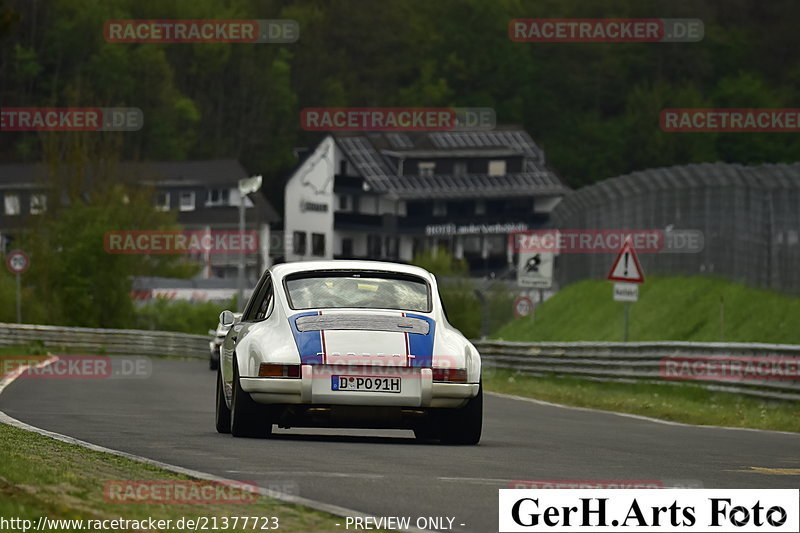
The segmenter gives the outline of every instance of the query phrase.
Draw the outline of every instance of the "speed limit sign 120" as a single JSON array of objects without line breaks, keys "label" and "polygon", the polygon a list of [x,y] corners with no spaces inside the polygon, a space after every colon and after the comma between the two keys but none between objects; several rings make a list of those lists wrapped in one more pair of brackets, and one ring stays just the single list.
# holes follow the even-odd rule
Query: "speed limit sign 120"
[{"label": "speed limit sign 120", "polygon": [[532,312],[534,307],[533,303],[530,298],[523,296],[519,296],[514,302],[514,315],[520,318],[530,315]]},{"label": "speed limit sign 120", "polygon": [[22,274],[30,267],[30,260],[26,253],[16,249],[15,251],[9,252],[6,259],[7,268],[14,274]]}]

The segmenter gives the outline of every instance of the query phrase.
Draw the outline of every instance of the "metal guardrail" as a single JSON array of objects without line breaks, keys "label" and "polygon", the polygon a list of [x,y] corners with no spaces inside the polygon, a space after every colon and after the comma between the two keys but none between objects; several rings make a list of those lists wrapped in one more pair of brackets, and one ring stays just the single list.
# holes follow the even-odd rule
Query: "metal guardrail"
[{"label": "metal guardrail", "polygon": [[[529,343],[491,340],[477,340],[473,342],[482,355],[485,369],[505,368],[529,375],[556,375],[603,381],[656,383],[677,385],[688,384],[698,385],[708,389],[778,399],[800,400],[800,380],[795,379],[679,380],[663,378],[663,361],[668,358],[714,357],[719,358],[748,357],[769,357],[778,360],[786,358],[800,359],[800,345],[748,343],[650,342],[609,343],[601,342]],[[138,330],[105,329],[0,323],[0,346],[22,345],[40,343],[49,348],[67,348],[95,353],[202,358],[208,357],[208,336],[173,332]]]},{"label": "metal guardrail", "polygon": [[800,380],[795,373],[794,378],[787,376],[783,379],[745,379],[733,378],[723,379],[711,377],[699,380],[665,379],[663,371],[666,358],[716,358],[725,359],[738,358],[769,357],[777,361],[790,358],[796,361],[800,358],[800,345],[748,343],[654,342],[630,342],[626,343],[592,342],[529,343],[489,340],[472,341],[481,354],[485,369],[504,368],[515,370],[522,374],[542,376],[547,375],[567,376],[600,381],[658,383],[676,385],[692,384],[708,389],[785,400],[800,400]]},{"label": "metal guardrail", "polygon": [[33,343],[40,343],[49,348],[66,348],[94,353],[154,356],[170,356],[200,358],[207,358],[209,353],[209,336],[196,335],[174,332],[140,330],[106,329],[23,324],[0,323],[0,346],[26,345]]}]

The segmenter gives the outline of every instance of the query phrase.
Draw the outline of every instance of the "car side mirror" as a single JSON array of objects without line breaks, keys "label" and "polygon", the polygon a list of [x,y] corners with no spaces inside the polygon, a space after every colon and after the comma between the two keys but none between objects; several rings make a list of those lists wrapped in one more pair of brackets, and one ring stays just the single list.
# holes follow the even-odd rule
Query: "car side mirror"
[{"label": "car side mirror", "polygon": [[214,329],[209,329],[208,332],[208,334],[212,336],[216,335],[216,330]]},{"label": "car side mirror", "polygon": [[224,310],[219,316],[219,322],[224,326],[228,327],[233,325],[235,320],[233,312],[229,310]]}]

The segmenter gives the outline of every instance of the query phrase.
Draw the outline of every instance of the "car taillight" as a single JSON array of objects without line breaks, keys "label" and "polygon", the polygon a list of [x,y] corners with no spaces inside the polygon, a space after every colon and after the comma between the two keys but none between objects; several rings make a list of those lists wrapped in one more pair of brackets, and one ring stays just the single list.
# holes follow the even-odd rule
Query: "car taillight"
[{"label": "car taillight", "polygon": [[261,377],[296,378],[300,378],[300,365],[271,364],[267,363],[260,364],[258,376]]},{"label": "car taillight", "polygon": [[446,368],[433,368],[432,371],[433,381],[438,382],[456,382],[465,383],[467,380],[467,373],[466,369]]}]

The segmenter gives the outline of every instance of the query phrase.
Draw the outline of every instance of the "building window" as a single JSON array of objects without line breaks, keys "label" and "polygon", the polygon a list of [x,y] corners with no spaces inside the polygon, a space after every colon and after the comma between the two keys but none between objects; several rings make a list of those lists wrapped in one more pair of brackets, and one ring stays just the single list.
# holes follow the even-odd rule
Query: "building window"
[{"label": "building window", "polygon": [[428,201],[409,201],[406,205],[406,214],[408,217],[425,216],[430,216],[432,213],[432,202]]},{"label": "building window", "polygon": [[159,192],[157,196],[155,206],[157,210],[162,211],[169,211],[170,207],[170,192]]},{"label": "building window", "polygon": [[399,241],[398,237],[393,237],[387,236],[385,240],[386,258],[397,259],[399,252]]},{"label": "building window", "polygon": [[418,162],[418,175],[421,177],[432,177],[434,174],[435,166],[435,162]]},{"label": "building window", "polygon": [[14,193],[6,193],[4,197],[4,215],[20,215],[20,198],[18,194]]},{"label": "building window", "polygon": [[180,200],[179,207],[180,211],[193,211],[195,208],[195,192],[180,192]]},{"label": "building window", "polygon": [[340,195],[339,198],[339,210],[345,211],[348,210],[349,206],[349,197],[345,195]]},{"label": "building window", "polygon": [[229,199],[230,195],[230,189],[218,189],[210,189],[208,192],[208,197],[207,206],[219,206],[230,205]]},{"label": "building window", "polygon": [[412,256],[415,256],[419,254],[424,252],[427,248],[425,239],[417,237],[418,238],[413,238],[412,243]]},{"label": "building window", "polygon": [[377,258],[381,257],[381,237],[378,235],[367,235],[367,254],[369,258]]},{"label": "building window", "polygon": [[453,167],[453,173],[454,177],[464,177],[467,173],[467,163],[464,161],[455,161]]},{"label": "building window", "polygon": [[39,214],[46,211],[47,198],[45,193],[36,193],[31,195],[30,212],[32,214]]},{"label": "building window", "polygon": [[486,213],[486,204],[484,200],[480,199],[475,201],[475,214],[478,215],[485,215]]},{"label": "building window", "polygon": [[344,159],[340,161],[339,174],[342,176],[346,176],[348,172],[348,162]]},{"label": "building window", "polygon": [[507,241],[505,235],[485,235],[486,243],[486,247],[490,255],[495,255],[504,253],[507,247]]},{"label": "building window", "polygon": [[488,176],[504,176],[506,173],[506,160],[490,160],[488,166]]},{"label": "building window", "polygon": [[312,233],[312,255],[317,256],[325,256],[325,235],[318,233]]},{"label": "building window", "polygon": [[307,247],[306,239],[307,241],[307,236],[306,232],[295,231],[293,234],[293,253],[297,255],[305,255]]},{"label": "building window", "polygon": [[342,255],[346,257],[353,257],[353,238],[343,238],[342,241]]},{"label": "building window", "polygon": [[472,216],[474,211],[473,202],[462,200],[458,200],[456,201],[450,201],[446,202],[446,213],[452,218],[456,217],[465,218]]},{"label": "building window", "polygon": [[518,214],[525,214],[530,213],[533,209],[533,202],[531,198],[524,198],[520,198],[508,199],[504,208],[505,212],[509,213]]},{"label": "building window", "polygon": [[464,253],[472,254],[476,254],[480,253],[481,249],[481,237],[478,235],[465,235],[462,240],[463,250]]},{"label": "building window", "polygon": [[10,250],[13,243],[13,239],[10,236],[0,233],[0,253],[6,253]]},{"label": "building window", "polygon": [[440,201],[434,201],[433,206],[433,216],[441,217],[447,215],[447,211],[446,204]]}]

